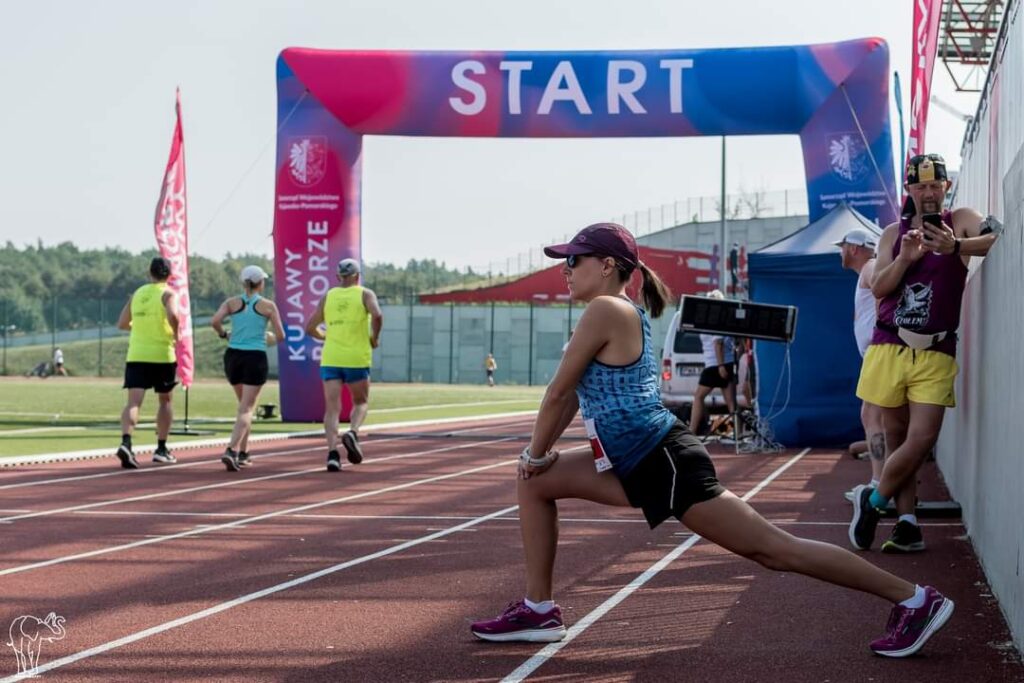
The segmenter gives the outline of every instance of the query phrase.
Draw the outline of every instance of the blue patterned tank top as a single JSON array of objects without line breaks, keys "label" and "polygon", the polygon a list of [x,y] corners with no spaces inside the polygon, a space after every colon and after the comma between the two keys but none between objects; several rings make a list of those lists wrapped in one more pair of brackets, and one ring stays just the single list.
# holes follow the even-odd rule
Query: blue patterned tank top
[{"label": "blue patterned tank top", "polygon": [[594,420],[597,433],[618,477],[625,476],[660,442],[677,420],[661,403],[658,379],[658,366],[652,350],[650,321],[645,311],[636,306],[642,325],[643,348],[639,359],[625,366],[607,365],[594,359],[587,367],[576,388],[583,418]]},{"label": "blue patterned tank top", "polygon": [[242,294],[241,299],[243,306],[238,312],[231,314],[232,329],[228,346],[233,349],[252,351],[266,351],[266,345],[265,332],[268,319],[257,311],[255,307],[262,297],[256,293],[250,296]]}]

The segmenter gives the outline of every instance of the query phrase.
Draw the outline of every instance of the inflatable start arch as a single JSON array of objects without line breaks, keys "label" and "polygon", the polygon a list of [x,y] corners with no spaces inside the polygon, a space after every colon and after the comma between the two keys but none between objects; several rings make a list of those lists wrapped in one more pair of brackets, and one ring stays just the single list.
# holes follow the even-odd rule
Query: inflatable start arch
[{"label": "inflatable start arch", "polygon": [[282,418],[291,421],[320,421],[323,411],[318,372],[320,344],[304,335],[304,324],[334,280],[334,266],[340,258],[361,258],[360,188],[363,135],[390,135],[473,137],[620,137],[800,134],[812,222],[843,200],[883,226],[897,216],[888,102],[888,47],[882,39],[872,38],[831,44],[737,49],[605,52],[354,52],[292,48],[282,51],[277,64],[279,125],[274,228],[276,298],[288,335],[279,348]]}]

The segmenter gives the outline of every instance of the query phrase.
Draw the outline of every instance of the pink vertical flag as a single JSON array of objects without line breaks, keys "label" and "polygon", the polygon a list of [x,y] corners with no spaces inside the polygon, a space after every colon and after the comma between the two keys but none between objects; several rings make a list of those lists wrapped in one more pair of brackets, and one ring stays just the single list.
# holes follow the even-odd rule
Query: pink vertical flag
[{"label": "pink vertical flag", "polygon": [[925,153],[924,142],[932,78],[936,56],[942,5],[942,0],[914,0],[913,38],[912,45],[910,125],[908,140],[908,159],[915,155]]},{"label": "pink vertical flag", "polygon": [[179,322],[179,334],[176,346],[177,372],[182,385],[187,388],[192,384],[194,373],[194,350],[189,288],[188,245],[184,146],[181,117],[180,91],[176,91],[176,122],[172,139],[171,148],[155,216],[155,235],[160,254],[171,262],[171,275],[168,283],[176,300]]}]

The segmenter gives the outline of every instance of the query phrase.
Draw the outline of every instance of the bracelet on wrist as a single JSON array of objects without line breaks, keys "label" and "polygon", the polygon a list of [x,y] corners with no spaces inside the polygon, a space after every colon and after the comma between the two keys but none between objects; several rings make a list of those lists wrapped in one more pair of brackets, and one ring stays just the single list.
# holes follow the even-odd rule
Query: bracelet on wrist
[{"label": "bracelet on wrist", "polygon": [[546,456],[541,458],[533,458],[530,451],[529,446],[526,446],[523,450],[520,456],[521,463],[534,467],[542,467],[548,464],[549,460]]},{"label": "bracelet on wrist", "polygon": [[962,246],[960,238],[955,238],[954,243],[953,252],[952,250],[952,255],[959,255],[961,250],[961,246]]}]

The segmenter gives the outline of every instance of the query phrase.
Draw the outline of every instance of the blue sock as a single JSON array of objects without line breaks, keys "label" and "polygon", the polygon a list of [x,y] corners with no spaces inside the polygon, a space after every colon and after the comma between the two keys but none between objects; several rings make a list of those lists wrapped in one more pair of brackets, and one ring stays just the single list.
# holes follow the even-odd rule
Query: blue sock
[{"label": "blue sock", "polygon": [[877,488],[872,491],[869,500],[869,504],[876,509],[883,510],[887,507],[889,500],[888,498],[880,494]]}]

